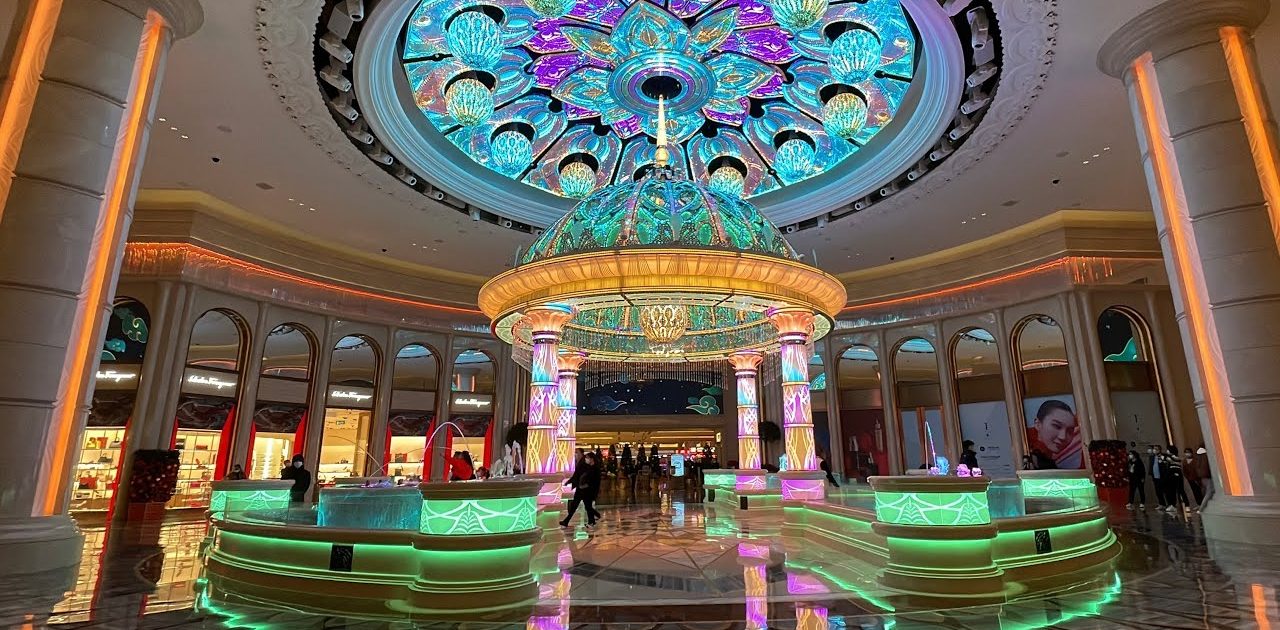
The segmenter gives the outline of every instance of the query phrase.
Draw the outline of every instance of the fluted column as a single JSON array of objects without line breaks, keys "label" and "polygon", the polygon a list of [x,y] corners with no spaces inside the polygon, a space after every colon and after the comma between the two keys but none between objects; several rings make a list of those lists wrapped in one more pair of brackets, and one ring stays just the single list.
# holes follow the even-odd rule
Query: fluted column
[{"label": "fluted column", "polygon": [[1099,52],[1099,68],[1125,82],[1129,94],[1166,264],[1170,276],[1185,349],[1193,374],[1193,389],[1217,484],[1223,489],[1203,514],[1206,534],[1212,540],[1280,545],[1274,533],[1280,524],[1280,433],[1274,429],[1280,410],[1280,326],[1280,198],[1275,120],[1259,76],[1251,32],[1270,10],[1267,0],[1169,0],[1137,16],[1111,36]]},{"label": "fluted column", "polygon": [[576,445],[577,393],[579,371],[586,360],[586,354],[579,352],[559,352],[558,357],[558,374],[556,440],[556,471],[562,473],[572,473],[574,465],[574,453]]},{"label": "fluted column", "polygon": [[811,352],[808,344],[813,331],[814,314],[806,309],[784,308],[770,313],[769,317],[779,334],[781,362],[783,429],[788,471],[782,474],[783,499],[820,500],[825,496],[825,481],[822,474],[805,474],[819,469],[815,450],[811,403],[808,375],[808,363]]},{"label": "fluted column", "polygon": [[769,586],[767,566],[770,553],[768,545],[743,542],[738,544],[738,562],[743,568],[745,611],[744,617],[746,630],[767,630],[769,626],[768,622]]},{"label": "fluted column", "polygon": [[13,574],[72,566],[79,557],[78,534],[66,514],[71,489],[68,480],[78,452],[105,323],[110,310],[159,82],[170,42],[197,29],[203,16],[196,0],[151,2],[140,0],[20,0],[0,60],[6,70],[0,104],[0,345],[7,359],[0,367],[0,431],[6,447],[0,466],[0,573]]},{"label": "fluted column", "polygon": [[757,379],[760,366],[764,356],[758,351],[745,351],[732,354],[728,360],[735,371],[736,383],[736,400],[738,427],[738,453],[739,469],[757,471],[761,468],[761,444],[758,428],[760,417],[759,390]]},{"label": "fluted column", "polygon": [[555,454],[556,446],[558,380],[558,340],[563,327],[573,316],[572,308],[560,305],[546,305],[531,309],[524,317],[531,332],[532,347],[531,378],[528,420],[528,440],[525,456],[525,474],[547,477],[538,502],[544,506],[558,501],[562,477],[557,471]]}]

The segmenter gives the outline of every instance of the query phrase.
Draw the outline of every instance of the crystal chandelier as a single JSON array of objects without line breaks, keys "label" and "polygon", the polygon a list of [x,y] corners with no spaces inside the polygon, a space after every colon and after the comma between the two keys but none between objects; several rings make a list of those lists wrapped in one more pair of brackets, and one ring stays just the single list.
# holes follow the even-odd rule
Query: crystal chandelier
[{"label": "crystal chandelier", "polygon": [[689,314],[687,309],[684,305],[663,304],[642,306],[639,311],[639,320],[640,326],[645,336],[651,343],[660,344],[669,344],[681,338],[685,333],[689,324]]}]

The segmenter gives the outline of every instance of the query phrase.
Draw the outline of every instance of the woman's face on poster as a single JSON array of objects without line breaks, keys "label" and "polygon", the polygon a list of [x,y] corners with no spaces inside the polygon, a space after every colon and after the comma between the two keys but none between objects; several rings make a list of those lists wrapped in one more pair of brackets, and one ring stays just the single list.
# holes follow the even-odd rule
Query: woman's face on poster
[{"label": "woman's face on poster", "polygon": [[1036,421],[1038,435],[1043,444],[1056,454],[1066,449],[1073,439],[1078,426],[1075,416],[1070,412],[1059,409],[1054,409]]}]

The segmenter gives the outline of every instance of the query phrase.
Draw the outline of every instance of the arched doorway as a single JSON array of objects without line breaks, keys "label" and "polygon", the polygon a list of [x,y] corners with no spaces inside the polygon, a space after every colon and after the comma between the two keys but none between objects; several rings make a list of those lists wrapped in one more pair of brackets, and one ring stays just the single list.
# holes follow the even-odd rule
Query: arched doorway
[{"label": "arched doorway", "polygon": [[141,369],[150,335],[151,319],[145,305],[135,299],[126,297],[117,299],[109,316],[86,427],[81,439],[82,445],[73,478],[74,489],[70,508],[75,511],[104,511],[109,509],[118,483],[120,469],[124,459],[124,448],[140,382]]},{"label": "arched doorway", "polygon": [[1097,324],[1098,338],[1103,356],[1109,396],[1113,412],[1117,438],[1145,453],[1146,445],[1156,445],[1163,448],[1172,442],[1161,395],[1157,369],[1154,363],[1154,354],[1145,322],[1135,311],[1121,307],[1112,307],[1103,311]]},{"label": "arched doorway", "polygon": [[379,349],[371,339],[361,335],[349,335],[341,338],[334,346],[327,383],[327,401],[316,478],[319,485],[332,485],[339,479],[364,476],[370,459],[368,449],[374,407],[375,387],[378,377]]},{"label": "arched doorway", "polygon": [[453,363],[452,388],[449,406],[450,420],[460,428],[462,436],[449,429],[448,452],[467,451],[476,466],[486,465],[493,457],[492,447],[494,426],[494,396],[496,384],[495,364],[491,356],[485,352],[477,349],[468,349],[459,354]]},{"label": "arched doorway", "polygon": [[217,309],[206,312],[197,319],[192,329],[174,423],[173,447],[181,452],[177,489],[167,506],[171,508],[203,508],[209,505],[210,481],[222,479],[227,469],[230,447],[238,412],[236,406],[248,329],[242,317],[231,311]]},{"label": "arched doorway", "polygon": [[990,332],[981,328],[970,328],[956,334],[952,339],[951,348],[956,401],[962,441],[972,441],[977,463],[987,476],[998,478],[1014,478],[1017,470],[1000,363],[998,342]]},{"label": "arched doorway", "polygon": [[929,468],[935,465],[939,457],[945,454],[946,437],[943,419],[940,382],[936,349],[928,340],[916,337],[907,339],[899,344],[893,355],[893,373],[898,415],[902,461],[905,469]]},{"label": "arched doorway", "polygon": [[393,361],[392,396],[387,433],[387,450],[385,459],[388,463],[387,473],[397,481],[416,478],[425,479],[430,477],[430,457],[426,449],[428,436],[435,427],[436,402],[440,364],[438,354],[423,343],[410,343],[400,348]]},{"label": "arched doorway", "polygon": [[264,479],[277,478],[292,456],[303,452],[307,427],[308,402],[313,373],[315,341],[311,332],[298,324],[281,324],[270,331],[265,342],[251,432],[247,472],[249,479]]},{"label": "arched doorway", "polygon": [[837,368],[837,378],[843,454],[846,474],[849,478],[862,481],[871,476],[890,474],[890,468],[879,360],[877,353],[870,346],[854,345],[841,352]]},{"label": "arched doorway", "polygon": [[1026,443],[1028,456],[1032,457],[1038,467],[1077,469],[1084,467],[1083,446],[1066,349],[1065,338],[1059,324],[1047,315],[1034,315],[1021,321],[1015,329],[1016,355],[1026,431]]}]

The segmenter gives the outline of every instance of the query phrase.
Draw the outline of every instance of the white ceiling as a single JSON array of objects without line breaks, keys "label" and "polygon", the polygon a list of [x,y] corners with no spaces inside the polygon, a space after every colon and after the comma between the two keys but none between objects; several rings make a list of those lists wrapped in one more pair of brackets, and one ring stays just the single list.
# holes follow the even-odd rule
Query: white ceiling
[{"label": "white ceiling", "polygon": [[[204,0],[205,24],[196,35],[176,43],[170,56],[157,114],[167,120],[155,126],[143,175],[145,188],[189,188],[203,190],[248,211],[327,240],[405,261],[489,276],[511,264],[517,246],[528,246],[533,237],[469,218],[400,186],[384,190],[338,165],[310,141],[277,100],[258,50],[255,1]],[[1124,87],[1096,69],[1096,52],[1115,27],[1159,0],[1062,0],[1058,2],[1060,26],[1055,58],[1044,91],[1020,125],[991,153],[957,179],[916,200],[908,187],[899,198],[820,228],[790,235],[798,252],[817,250],[819,267],[837,273],[930,253],[996,233],[1064,208],[1141,210],[1150,207]],[[1273,15],[1259,31],[1259,56],[1271,94],[1277,94],[1277,61],[1280,57],[1280,19]],[[1045,0],[996,0],[998,8]],[[260,190],[259,181],[275,188]]]}]

